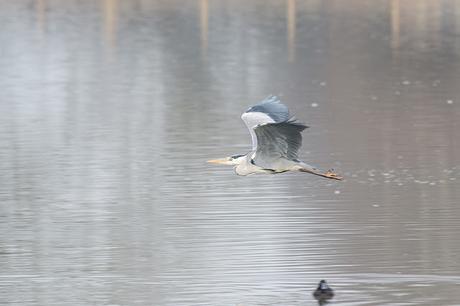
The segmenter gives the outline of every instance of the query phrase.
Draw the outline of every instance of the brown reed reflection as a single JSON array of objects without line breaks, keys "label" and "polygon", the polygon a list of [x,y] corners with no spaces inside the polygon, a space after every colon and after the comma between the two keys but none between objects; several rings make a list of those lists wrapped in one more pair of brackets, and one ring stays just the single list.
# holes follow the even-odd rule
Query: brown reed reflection
[{"label": "brown reed reflection", "polygon": [[118,0],[104,0],[104,27],[105,39],[110,49],[113,49],[116,43],[117,18],[118,4]]},{"label": "brown reed reflection", "polygon": [[296,28],[296,0],[286,0],[287,12],[287,28],[288,36],[287,34],[288,56],[288,61],[290,62],[294,62],[295,60],[295,50]]},{"label": "brown reed reflection", "polygon": [[395,53],[399,50],[400,42],[400,0],[390,0],[391,27],[391,46],[394,53]]},{"label": "brown reed reflection", "polygon": [[36,0],[36,10],[37,26],[40,37],[42,36],[45,30],[46,18],[46,0]]},{"label": "brown reed reflection", "polygon": [[208,22],[209,16],[208,9],[209,11],[208,4],[209,6],[208,0],[200,0],[200,5],[199,3],[200,11],[200,35],[201,49],[202,57],[205,58],[207,54],[208,44]]}]

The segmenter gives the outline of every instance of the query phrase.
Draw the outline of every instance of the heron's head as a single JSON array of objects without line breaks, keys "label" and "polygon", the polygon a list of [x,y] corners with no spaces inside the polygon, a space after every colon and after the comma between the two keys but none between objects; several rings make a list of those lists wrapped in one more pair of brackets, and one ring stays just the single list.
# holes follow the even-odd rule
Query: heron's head
[{"label": "heron's head", "polygon": [[206,162],[211,163],[227,165],[234,165],[234,166],[238,165],[242,162],[245,157],[245,155],[233,155],[233,156],[217,159],[209,160]]}]

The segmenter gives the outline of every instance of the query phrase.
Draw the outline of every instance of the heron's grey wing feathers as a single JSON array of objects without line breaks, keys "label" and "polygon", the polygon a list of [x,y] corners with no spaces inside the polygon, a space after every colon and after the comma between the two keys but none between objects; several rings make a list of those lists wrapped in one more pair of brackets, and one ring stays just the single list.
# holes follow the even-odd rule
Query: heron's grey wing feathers
[{"label": "heron's grey wing feathers", "polygon": [[265,114],[269,116],[274,122],[281,122],[286,121],[290,118],[289,111],[286,105],[282,104],[280,100],[277,96],[269,96],[259,103],[249,108],[246,113],[256,112]]},{"label": "heron's grey wing feathers", "polygon": [[264,168],[271,169],[276,162],[281,158],[292,160],[297,160],[298,156],[298,151],[302,144],[302,139],[301,132],[308,127],[293,120],[283,122],[263,124],[255,128],[254,131],[256,135],[258,144],[254,159],[254,163],[259,166]]},{"label": "heron's grey wing feathers", "polygon": [[272,123],[288,121],[290,117],[288,109],[285,105],[281,103],[278,97],[274,96],[270,96],[265,99],[259,103],[249,108],[246,112],[242,114],[241,118],[245,123],[251,135],[252,139],[252,150],[256,151],[258,143],[254,130],[257,126],[268,123]]}]

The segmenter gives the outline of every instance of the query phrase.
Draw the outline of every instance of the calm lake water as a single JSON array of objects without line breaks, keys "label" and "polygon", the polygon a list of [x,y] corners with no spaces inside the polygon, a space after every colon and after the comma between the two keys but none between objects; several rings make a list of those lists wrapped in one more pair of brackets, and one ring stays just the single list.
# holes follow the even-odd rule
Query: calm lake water
[{"label": "calm lake water", "polygon": [[[451,0],[389,1],[339,0],[176,1],[0,0],[0,305],[317,305],[311,294],[319,280],[326,279],[337,293],[331,305],[460,305],[460,1]],[[312,127],[305,131],[301,159],[324,170],[332,167],[347,178],[343,182],[332,181],[301,173],[239,177],[229,168],[204,163],[208,159],[248,152],[251,140],[239,114],[269,94],[278,94],[300,120]]]}]

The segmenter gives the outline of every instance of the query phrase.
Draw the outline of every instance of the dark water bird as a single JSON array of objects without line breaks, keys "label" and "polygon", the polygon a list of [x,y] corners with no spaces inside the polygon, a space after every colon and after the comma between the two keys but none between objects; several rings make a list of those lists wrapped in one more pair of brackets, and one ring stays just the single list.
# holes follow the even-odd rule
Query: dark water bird
[{"label": "dark water bird", "polygon": [[248,154],[235,155],[225,158],[210,160],[207,162],[228,165],[233,165],[236,173],[243,176],[258,173],[275,174],[290,171],[299,171],[316,175],[331,179],[339,180],[343,179],[331,170],[324,173],[298,159],[298,152],[302,144],[302,139],[301,132],[307,128],[307,126],[297,121],[294,117],[290,116],[288,108],[275,96],[270,96],[262,101],[258,104],[249,108],[241,117],[248,128],[252,138],[252,149]]},{"label": "dark water bird", "polygon": [[318,302],[319,302],[321,306],[323,304],[327,301],[333,298],[334,294],[333,290],[329,286],[325,280],[321,280],[318,285],[317,289],[313,292],[313,295]]}]

